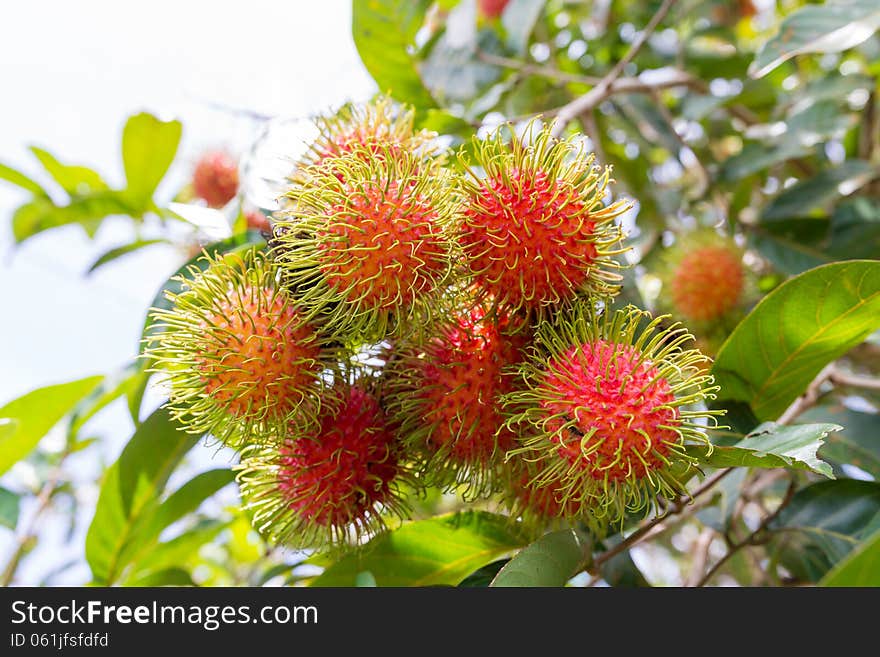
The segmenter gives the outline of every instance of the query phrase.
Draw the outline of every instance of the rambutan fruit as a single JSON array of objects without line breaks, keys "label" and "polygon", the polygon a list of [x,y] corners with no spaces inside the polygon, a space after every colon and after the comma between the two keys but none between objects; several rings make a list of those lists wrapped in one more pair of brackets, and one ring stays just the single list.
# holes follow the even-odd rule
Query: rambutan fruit
[{"label": "rambutan fruit", "polygon": [[298,548],[334,548],[371,536],[385,528],[384,514],[406,517],[407,509],[401,487],[408,477],[403,461],[403,454],[369,381],[363,378],[353,383],[341,381],[334,386],[334,397],[340,403],[323,405],[318,425],[306,430],[292,425],[281,442],[254,446],[243,453],[238,476],[246,508],[253,512],[255,527],[274,541]]},{"label": "rambutan fruit", "polygon": [[271,234],[272,230],[271,224],[269,218],[261,211],[257,209],[250,209],[244,213],[245,221],[248,229],[260,231],[262,233]]},{"label": "rambutan fruit", "polygon": [[525,331],[513,329],[517,320],[495,308],[490,313],[488,304],[459,305],[442,318],[429,336],[421,336],[393,350],[384,373],[387,407],[395,422],[408,452],[422,464],[422,476],[427,484],[445,488],[459,486],[466,500],[490,492],[497,482],[496,470],[507,450],[515,446],[515,435],[504,423],[500,402],[501,395],[511,392],[517,385],[510,368],[524,360],[528,337]]},{"label": "rambutan fruit", "polygon": [[510,0],[478,0],[478,8],[481,15],[491,19],[500,17]]},{"label": "rambutan fruit", "polygon": [[420,157],[404,151],[393,156],[388,149],[382,158],[367,158],[362,150],[358,150],[307,169],[307,182],[293,182],[286,195],[291,207],[276,216],[273,255],[285,273],[285,279],[311,317],[323,316],[329,329],[343,335],[381,337],[430,310],[432,296],[443,289],[452,272],[456,243],[451,237],[459,206],[444,169],[426,169]]},{"label": "rambutan fruit", "polygon": [[551,482],[538,486],[535,479],[540,471],[540,457],[536,455],[536,462],[532,462],[520,454],[508,461],[502,471],[502,500],[511,517],[523,530],[540,533],[548,528],[562,526],[568,523],[569,519],[578,517],[582,505],[570,498],[563,500],[557,490],[562,482]]},{"label": "rambutan fruit", "polygon": [[304,420],[317,415],[322,371],[333,362],[333,354],[324,348],[324,340],[304,318],[286,290],[278,284],[278,269],[262,254],[252,249],[242,254],[232,253],[211,257],[206,254],[203,262],[190,266],[187,274],[176,279],[182,291],[165,293],[170,307],[151,310],[156,332],[149,340],[146,356],[154,361],[154,370],[164,375],[170,388],[169,406],[190,433],[209,432],[224,443],[238,445],[267,438],[290,422],[293,415]]},{"label": "rambutan fruit", "polygon": [[738,309],[744,298],[747,285],[747,273],[742,260],[743,250],[731,239],[720,235],[710,230],[702,230],[682,237],[666,252],[661,270],[662,285],[660,302],[677,317],[690,322],[703,325],[718,321]]},{"label": "rambutan fruit", "polygon": [[539,469],[528,486],[551,489],[566,514],[602,523],[622,522],[627,513],[655,508],[659,497],[671,499],[683,492],[684,486],[678,475],[697,459],[686,451],[690,444],[710,445],[705,431],[719,412],[701,409],[703,400],[714,398],[713,378],[699,368],[707,358],[696,350],[683,348],[693,337],[677,325],[660,330],[665,317],[651,318],[649,314],[631,306],[617,311],[597,311],[592,302],[579,304],[552,323],[546,321],[537,329],[535,351],[520,368],[526,387],[504,396],[505,408],[512,414],[507,423],[522,432],[521,445],[507,455],[537,461]]},{"label": "rambutan fruit", "polygon": [[193,193],[199,198],[204,200],[211,208],[221,208],[236,196],[239,184],[238,163],[228,152],[218,150],[205,152],[199,159],[194,170],[192,180]]},{"label": "rambutan fruit", "polygon": [[476,283],[494,296],[502,305],[536,311],[542,317],[546,310],[585,294],[609,295],[615,292],[620,277],[614,270],[619,267],[612,257],[625,251],[618,246],[623,234],[614,220],[632,206],[630,202],[623,200],[605,204],[611,169],[593,166],[594,156],[586,153],[571,140],[558,140],[552,136],[549,126],[539,129],[532,122],[523,137],[515,136],[507,143],[503,126],[485,140],[474,139],[475,162],[483,171],[479,174],[463,161],[468,175],[462,178],[465,205],[460,239],[465,253],[466,266]]},{"label": "rambutan fruit", "polygon": [[380,96],[367,104],[347,104],[334,115],[317,118],[315,122],[319,135],[311,145],[303,160],[304,165],[321,164],[325,159],[338,157],[356,151],[366,158],[385,157],[395,157],[403,152],[428,156],[438,134],[425,130],[416,131],[414,127],[414,110],[408,106],[397,107],[389,97]]}]

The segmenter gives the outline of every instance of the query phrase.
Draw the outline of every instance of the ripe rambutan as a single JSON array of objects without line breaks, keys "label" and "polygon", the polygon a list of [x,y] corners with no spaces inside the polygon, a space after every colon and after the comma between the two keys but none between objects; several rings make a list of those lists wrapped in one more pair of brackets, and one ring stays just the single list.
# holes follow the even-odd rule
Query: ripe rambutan
[{"label": "ripe rambutan", "polygon": [[528,338],[524,331],[511,331],[511,317],[495,309],[487,313],[487,305],[459,305],[442,319],[430,337],[420,336],[409,344],[393,350],[384,374],[388,410],[394,419],[407,450],[423,464],[423,476],[426,484],[444,487],[463,485],[465,498],[477,497],[489,491],[497,482],[495,470],[507,450],[515,446],[515,434],[505,426],[500,404],[501,395],[512,391],[517,383],[509,370],[524,359]]},{"label": "ripe rambutan", "polygon": [[311,145],[303,160],[304,165],[320,164],[325,160],[358,151],[364,158],[395,157],[404,152],[427,156],[437,136],[434,132],[414,129],[414,110],[408,107],[397,107],[389,97],[379,96],[370,103],[355,105],[346,105],[333,116],[317,118],[315,122],[320,134]]},{"label": "ripe rambutan", "polygon": [[664,317],[653,318],[635,307],[599,313],[592,304],[584,302],[552,323],[544,322],[537,331],[537,349],[520,370],[527,386],[505,396],[504,404],[512,414],[507,423],[523,432],[522,445],[507,455],[539,461],[540,467],[528,485],[555,490],[557,503],[569,514],[609,523],[621,522],[627,513],[655,507],[658,497],[673,498],[684,491],[676,473],[696,459],[686,452],[688,444],[709,444],[705,428],[718,412],[693,407],[714,396],[713,378],[698,367],[707,359],[699,351],[683,349],[692,336],[677,325],[660,331]]},{"label": "ripe rambutan", "polygon": [[193,192],[197,197],[203,199],[211,208],[221,208],[236,196],[239,184],[238,166],[236,161],[229,153],[222,151],[210,151],[203,154],[198,161],[195,167],[192,179]]},{"label": "ripe rambutan", "polygon": [[293,182],[286,195],[291,207],[277,216],[273,252],[285,273],[287,283],[311,315],[326,317],[327,327],[344,335],[381,337],[403,324],[417,312],[430,310],[432,295],[443,289],[451,273],[455,245],[450,228],[457,216],[458,204],[443,169],[427,170],[418,156],[405,151],[394,156],[386,149],[384,158],[367,158],[362,150],[358,150],[307,169],[307,182]]},{"label": "ripe rambutan", "polygon": [[321,373],[325,369],[323,343],[313,326],[307,323],[286,290],[277,283],[277,268],[260,253],[251,250],[244,253],[203,257],[207,267],[191,265],[187,274],[177,279],[183,290],[165,295],[172,307],[153,309],[151,313],[157,332],[150,338],[146,356],[154,360],[154,370],[165,375],[170,387],[169,405],[188,431],[195,433],[209,432],[223,442],[236,445],[263,439],[290,422],[294,413],[304,420],[316,415]]},{"label": "ripe rambutan", "polygon": [[540,533],[548,528],[565,525],[567,520],[579,516],[581,505],[572,499],[562,500],[557,491],[560,484],[553,482],[540,486],[536,484],[535,479],[540,470],[540,456],[535,456],[535,463],[519,454],[507,462],[502,471],[502,499],[509,512],[511,518],[520,524],[524,530]]},{"label": "ripe rambutan", "polygon": [[661,300],[676,316],[694,323],[710,323],[720,319],[738,307],[743,299],[747,276],[742,260],[743,251],[735,242],[712,231],[700,231],[681,238],[666,254],[661,277],[663,284]]},{"label": "ripe rambutan", "polygon": [[262,233],[272,234],[272,227],[268,217],[261,211],[257,209],[251,209],[244,213],[246,225],[247,225],[248,229],[260,231]]},{"label": "ripe rambutan", "polygon": [[336,548],[357,539],[368,537],[384,529],[383,512],[405,517],[407,512],[400,486],[408,477],[402,461],[403,454],[369,381],[362,379],[353,384],[343,381],[335,385],[334,392],[340,403],[323,405],[318,426],[308,430],[293,426],[279,444],[256,445],[243,453],[238,477],[246,507],[254,513],[254,526],[274,540],[295,547]]},{"label": "ripe rambutan", "polygon": [[622,199],[606,206],[605,201],[611,170],[593,167],[594,156],[587,154],[572,141],[559,141],[552,136],[548,125],[538,131],[532,122],[523,137],[514,136],[509,143],[504,141],[504,130],[500,129],[488,139],[475,141],[476,162],[486,174],[479,175],[464,163],[469,175],[463,178],[463,189],[466,200],[460,239],[464,248],[467,266],[475,282],[506,306],[536,310],[540,315],[549,307],[573,300],[578,294],[612,294],[620,276],[613,270],[619,266],[610,257],[626,250],[618,247],[623,235],[614,220],[632,205]]},{"label": "ripe rambutan", "polygon": [[478,8],[480,13],[488,18],[499,18],[510,0],[478,0]]}]

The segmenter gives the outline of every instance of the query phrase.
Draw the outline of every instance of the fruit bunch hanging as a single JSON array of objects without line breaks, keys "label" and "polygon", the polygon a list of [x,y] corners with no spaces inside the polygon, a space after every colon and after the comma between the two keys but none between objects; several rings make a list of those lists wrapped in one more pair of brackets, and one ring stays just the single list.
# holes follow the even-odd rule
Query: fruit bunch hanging
[{"label": "fruit bunch hanging", "polygon": [[168,381],[170,407],[189,432],[210,435],[240,452],[239,479],[243,499],[259,531],[288,546],[324,549],[353,545],[383,530],[389,518],[407,518],[411,496],[428,486],[456,492],[468,503],[488,500],[507,509],[512,522],[539,531],[551,524],[583,523],[599,534],[632,513],[648,513],[681,493],[696,461],[688,445],[705,443],[716,413],[705,408],[715,391],[704,355],[688,346],[693,337],[681,326],[633,307],[617,308],[623,236],[618,220],[631,203],[610,198],[610,169],[598,167],[576,137],[559,140],[537,121],[518,132],[508,125],[452,155],[438,151],[436,134],[415,130],[413,112],[381,98],[317,121],[319,136],[296,167],[275,215],[268,247],[205,258],[180,279],[182,291],[169,294],[170,309],[152,311],[159,329],[146,352]]}]

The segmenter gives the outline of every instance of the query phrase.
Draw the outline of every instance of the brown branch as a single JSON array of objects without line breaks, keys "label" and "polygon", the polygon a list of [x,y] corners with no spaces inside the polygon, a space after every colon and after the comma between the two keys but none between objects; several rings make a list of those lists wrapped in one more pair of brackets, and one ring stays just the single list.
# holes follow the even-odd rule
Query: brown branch
[{"label": "brown branch", "polygon": [[861,376],[845,372],[833,366],[828,376],[827,380],[833,384],[840,386],[852,387],[873,390],[880,390],[880,378]]},{"label": "brown branch", "polygon": [[820,389],[823,383],[827,381],[833,370],[833,364],[829,364],[819,372],[819,373],[809,385],[806,391],[792,403],[778,419],[778,424],[789,424],[801,414],[808,409],[815,405],[820,396]]},{"label": "brown branch", "polygon": [[561,107],[556,113],[557,120],[552,130],[554,135],[558,136],[573,119],[593,109],[606,98],[608,93],[625,68],[635,57],[673,6],[677,0],[664,0],[662,4],[646,26],[633,42],[627,52],[590,91]]},{"label": "brown branch", "polygon": [[793,478],[790,482],[783,499],[773,512],[764,517],[764,518],[756,529],[743,539],[734,543],[725,554],[711,569],[696,583],[696,587],[704,587],[724,565],[738,552],[746,546],[762,544],[766,539],[764,533],[769,525],[790,502],[794,495],[796,488],[796,483]]},{"label": "brown branch", "polygon": [[697,538],[694,544],[693,551],[693,562],[689,576],[683,586],[694,586],[698,581],[699,573],[704,572],[709,556],[709,551],[715,536],[715,531],[706,526]]}]

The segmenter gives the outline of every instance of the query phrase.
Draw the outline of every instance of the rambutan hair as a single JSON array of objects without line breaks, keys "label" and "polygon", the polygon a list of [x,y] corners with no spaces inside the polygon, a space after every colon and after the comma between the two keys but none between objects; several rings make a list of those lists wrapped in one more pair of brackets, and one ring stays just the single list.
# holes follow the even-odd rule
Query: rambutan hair
[{"label": "rambutan hair", "polygon": [[309,167],[303,181],[293,183],[286,193],[290,208],[276,216],[276,230],[272,254],[285,273],[285,279],[310,317],[320,317],[330,330],[354,340],[380,338],[405,326],[423,323],[432,311],[434,297],[443,291],[451,276],[457,246],[452,234],[460,206],[446,171],[420,156],[406,151],[393,153],[385,147],[383,157],[369,157],[359,146],[344,156],[325,159],[321,165]]},{"label": "rambutan hair", "polygon": [[465,255],[465,265],[475,283],[494,296],[499,304],[514,309],[525,308],[543,317],[547,312],[586,294],[609,295],[616,293],[620,277],[614,257],[626,251],[620,245],[623,235],[615,220],[632,206],[627,199],[606,203],[611,172],[609,166],[602,169],[594,165],[594,157],[573,140],[558,140],[551,134],[549,125],[542,128],[532,121],[521,136],[514,133],[508,140],[509,126],[502,126],[486,139],[473,138],[474,163],[462,156],[466,175],[461,178],[465,204],[460,238]]},{"label": "rambutan hair", "polygon": [[590,519],[595,524],[622,522],[627,513],[654,510],[660,497],[671,499],[685,492],[681,474],[698,462],[687,450],[688,445],[710,445],[706,432],[720,411],[706,410],[702,402],[714,398],[713,378],[700,367],[708,359],[698,351],[684,347],[693,337],[678,325],[660,328],[666,317],[651,318],[650,314],[631,306],[620,310],[598,309],[591,300],[538,327],[535,350],[519,369],[526,386],[505,396],[504,402],[511,415],[508,424],[522,432],[521,446],[509,452],[507,458],[521,458],[538,463],[537,472],[528,483],[529,487],[550,488],[567,515]]},{"label": "rambutan hair", "polygon": [[218,440],[236,446],[266,439],[291,422],[314,419],[326,394],[322,393],[322,372],[335,363],[336,355],[313,325],[307,322],[285,288],[279,284],[277,267],[260,252],[250,248],[247,252],[212,256],[205,254],[200,263],[190,266],[185,274],[174,279],[183,288],[178,292],[165,292],[170,307],[150,310],[155,329],[144,355],[152,361],[152,371],[162,374],[169,387],[169,406],[188,432],[212,434]]},{"label": "rambutan hair", "polygon": [[252,512],[254,526],[272,541],[292,547],[331,550],[352,545],[369,538],[386,529],[386,517],[406,517],[409,513],[404,491],[412,489],[413,481],[406,467],[404,453],[379,402],[372,377],[361,376],[353,381],[339,379],[331,392],[338,403],[324,405],[317,425],[307,429],[292,424],[279,441],[250,447],[243,452],[237,472],[245,508]]}]

